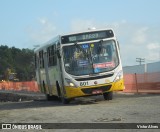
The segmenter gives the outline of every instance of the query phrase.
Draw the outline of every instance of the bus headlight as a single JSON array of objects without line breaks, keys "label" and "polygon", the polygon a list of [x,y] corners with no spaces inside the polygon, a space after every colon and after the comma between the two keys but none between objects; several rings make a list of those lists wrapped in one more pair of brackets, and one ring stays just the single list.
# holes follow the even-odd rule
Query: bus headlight
[{"label": "bus headlight", "polygon": [[77,87],[75,83],[73,83],[70,79],[66,78],[65,78],[66,82],[70,85],[69,86],[73,87]]},{"label": "bus headlight", "polygon": [[120,80],[121,78],[122,80],[123,74],[122,70],[120,71],[119,71],[114,80],[114,82],[116,82]]}]

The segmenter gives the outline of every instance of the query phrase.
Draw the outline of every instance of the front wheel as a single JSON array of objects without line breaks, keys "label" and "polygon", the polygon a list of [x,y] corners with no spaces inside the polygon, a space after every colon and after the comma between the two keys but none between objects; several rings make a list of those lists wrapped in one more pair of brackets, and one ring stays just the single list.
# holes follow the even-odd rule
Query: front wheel
[{"label": "front wheel", "polygon": [[69,104],[70,103],[70,99],[69,99],[62,97],[61,100],[63,104]]},{"label": "front wheel", "polygon": [[105,100],[112,100],[113,98],[113,92],[105,92],[107,93],[103,93],[103,96]]}]

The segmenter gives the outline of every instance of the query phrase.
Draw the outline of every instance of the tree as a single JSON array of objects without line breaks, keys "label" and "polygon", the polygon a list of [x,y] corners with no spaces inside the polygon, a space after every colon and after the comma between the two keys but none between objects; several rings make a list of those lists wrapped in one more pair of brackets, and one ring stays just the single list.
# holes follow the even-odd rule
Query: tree
[{"label": "tree", "polygon": [[[13,47],[9,48],[9,47],[5,45],[6,46],[1,45],[0,48],[0,75],[8,76],[8,73],[6,69],[8,68],[12,71],[11,72],[17,73],[17,79],[18,77],[20,81],[27,81],[31,80],[34,75],[35,77],[34,60],[34,54],[33,50],[27,49],[20,49]],[[7,77],[6,79],[8,79]]]},{"label": "tree", "polygon": [[8,81],[9,81],[9,78],[11,73],[11,69],[9,68],[7,68],[4,74],[5,74],[4,77],[5,75],[5,80]]}]

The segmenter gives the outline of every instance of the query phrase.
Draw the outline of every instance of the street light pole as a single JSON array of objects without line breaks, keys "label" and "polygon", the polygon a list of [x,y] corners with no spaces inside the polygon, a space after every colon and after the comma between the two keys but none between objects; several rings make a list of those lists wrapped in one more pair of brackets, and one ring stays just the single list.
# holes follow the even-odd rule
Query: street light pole
[{"label": "street light pole", "polygon": [[136,58],[136,62],[140,62],[139,63],[141,66],[142,62],[145,62],[145,58]]}]

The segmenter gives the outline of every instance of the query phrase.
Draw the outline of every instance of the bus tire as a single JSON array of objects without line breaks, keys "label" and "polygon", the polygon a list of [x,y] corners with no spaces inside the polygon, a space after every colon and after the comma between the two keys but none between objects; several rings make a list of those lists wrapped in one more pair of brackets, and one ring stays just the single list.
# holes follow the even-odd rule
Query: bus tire
[{"label": "bus tire", "polygon": [[105,100],[112,100],[113,98],[113,92],[105,92],[107,93],[103,93],[103,96]]},{"label": "bus tire", "polygon": [[47,101],[52,101],[53,100],[52,96],[51,96],[48,94],[46,94],[46,97]]},{"label": "bus tire", "polygon": [[63,104],[69,104],[70,103],[70,99],[67,99],[63,97],[62,96],[61,100]]},{"label": "bus tire", "polygon": [[46,94],[46,97],[47,101],[58,101],[59,100],[58,96],[53,95],[51,96],[48,94]]},{"label": "bus tire", "polygon": [[54,95],[52,95],[52,99],[55,101],[58,101],[59,99],[59,97]]}]

